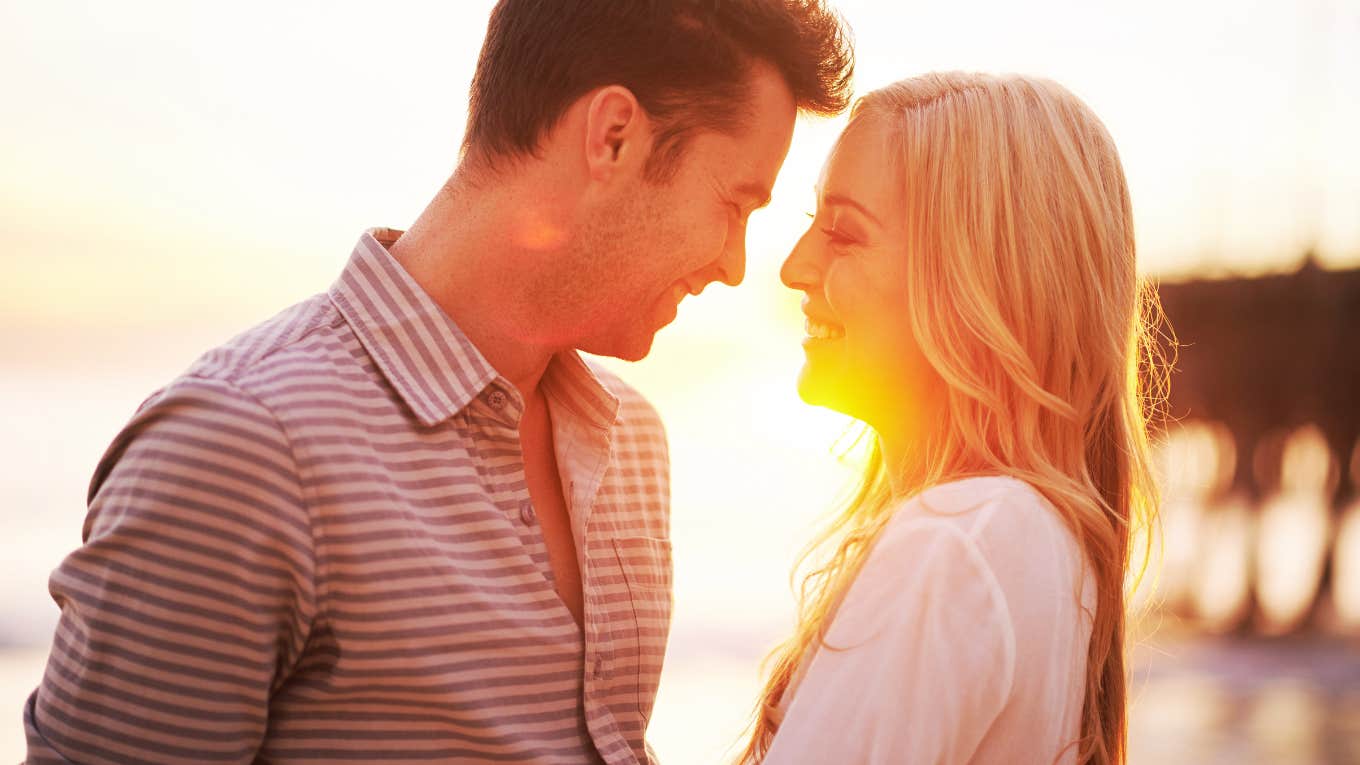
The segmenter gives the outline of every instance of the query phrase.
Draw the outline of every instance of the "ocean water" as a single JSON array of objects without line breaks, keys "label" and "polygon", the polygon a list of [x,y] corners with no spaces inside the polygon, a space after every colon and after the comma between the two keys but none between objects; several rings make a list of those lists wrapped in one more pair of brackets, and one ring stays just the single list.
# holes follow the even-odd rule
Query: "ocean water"
[{"label": "ocean water", "polygon": [[[631,367],[623,372],[651,397],[667,420],[672,452],[676,605],[671,642],[649,738],[665,762],[685,765],[726,761],[738,740],[760,685],[759,660],[791,627],[793,608],[787,574],[796,552],[851,477],[851,467],[836,458],[832,446],[847,432],[845,419],[798,403],[791,383],[797,360],[786,354],[736,360],[718,352],[716,362],[677,374],[694,350],[674,347],[662,351],[661,363]],[[0,442],[0,559],[8,563],[0,594],[0,711],[0,763],[23,757],[21,711],[24,700],[40,678],[57,612],[46,592],[46,576],[79,541],[87,480],[105,445],[144,397],[194,358],[189,342],[136,365],[109,362],[83,367],[27,365],[0,374],[0,422],[7,437]],[[1360,762],[1360,655],[1353,644],[1322,640],[1225,640],[1169,628],[1142,640],[1136,649],[1131,727],[1133,763],[1160,765],[1200,763],[1329,765]]]}]

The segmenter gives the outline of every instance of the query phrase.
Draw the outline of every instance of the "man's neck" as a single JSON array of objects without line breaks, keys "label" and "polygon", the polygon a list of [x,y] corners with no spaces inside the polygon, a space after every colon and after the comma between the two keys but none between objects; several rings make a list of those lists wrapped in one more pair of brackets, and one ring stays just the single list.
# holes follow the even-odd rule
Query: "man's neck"
[{"label": "man's neck", "polygon": [[517,244],[503,234],[508,228],[498,211],[513,207],[513,200],[502,198],[497,189],[471,189],[456,176],[436,196],[409,230],[390,249],[390,253],[458,326],[493,368],[519,390],[527,402],[533,395],[554,354],[561,349],[535,345],[514,329],[525,325],[525,319],[534,309],[527,302],[520,286],[527,281],[525,273],[510,273],[506,265],[524,262],[524,253],[510,252]]}]

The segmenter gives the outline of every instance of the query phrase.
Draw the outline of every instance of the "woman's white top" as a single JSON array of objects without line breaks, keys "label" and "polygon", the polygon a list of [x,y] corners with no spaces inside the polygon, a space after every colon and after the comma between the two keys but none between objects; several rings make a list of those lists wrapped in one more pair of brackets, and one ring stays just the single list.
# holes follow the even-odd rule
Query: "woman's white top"
[{"label": "woman's white top", "polygon": [[1096,600],[1095,580],[1077,541],[1053,506],[1026,483],[1007,477],[982,477],[938,485],[902,503],[886,526],[830,623],[826,644],[809,651],[783,707],[784,714],[764,763],[771,765],[891,763],[930,764],[994,763],[1046,765],[1075,762],[1081,722],[1087,655]]}]

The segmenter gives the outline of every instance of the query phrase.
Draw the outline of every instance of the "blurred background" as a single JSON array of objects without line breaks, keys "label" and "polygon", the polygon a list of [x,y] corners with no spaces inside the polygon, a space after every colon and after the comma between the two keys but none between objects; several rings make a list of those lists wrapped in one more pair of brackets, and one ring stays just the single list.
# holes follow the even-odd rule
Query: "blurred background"
[{"label": "blurred background", "polygon": [[[1134,646],[1133,763],[1360,763],[1360,457],[1356,450],[1360,390],[1360,36],[1360,3],[1350,0],[906,3],[836,2],[856,31],[859,92],[923,71],[952,68],[1042,74],[1068,85],[1103,117],[1120,147],[1133,193],[1143,271],[1160,282],[1166,310],[1184,345],[1161,455],[1167,504]],[[364,227],[409,225],[455,164],[469,83],[491,2],[89,2],[0,3],[0,145],[0,498],[0,762],[23,757],[21,704],[40,678],[57,611],[46,592],[46,576],[79,541],[87,480],[105,445],[146,395],[184,369],[199,353],[332,283]],[[789,565],[854,474],[836,447],[852,423],[797,401],[793,382],[801,362],[799,296],[778,285],[777,267],[803,229],[817,173],[842,120],[801,120],[771,206],[751,220],[747,283],[704,293],[661,336],[647,361],[616,366],[662,410],[672,439],[676,602],[673,637],[649,738],[667,763],[718,763],[738,739],[760,684],[759,661],[792,626]]]}]

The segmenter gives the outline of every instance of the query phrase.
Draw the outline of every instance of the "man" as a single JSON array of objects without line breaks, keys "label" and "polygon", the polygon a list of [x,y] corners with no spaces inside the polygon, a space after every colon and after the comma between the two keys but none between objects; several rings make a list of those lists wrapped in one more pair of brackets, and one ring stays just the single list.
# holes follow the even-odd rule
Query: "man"
[{"label": "man", "polygon": [[364,233],[335,285],[202,357],[188,372],[148,399],[107,451],[93,478],[83,544],[54,573],[50,587],[63,612],[44,679],[24,709],[30,762],[649,762],[644,737],[661,666],[671,609],[666,441],[659,420],[639,394],[581,360],[578,350],[639,360],[682,301],[716,280],[735,286],[743,278],[745,219],[764,203],[788,148],[797,110],[831,114],[845,107],[852,60],[839,21],[818,2],[762,0],[712,2],[503,0],[493,12],[474,80],[461,164],[407,233],[379,229]]}]

